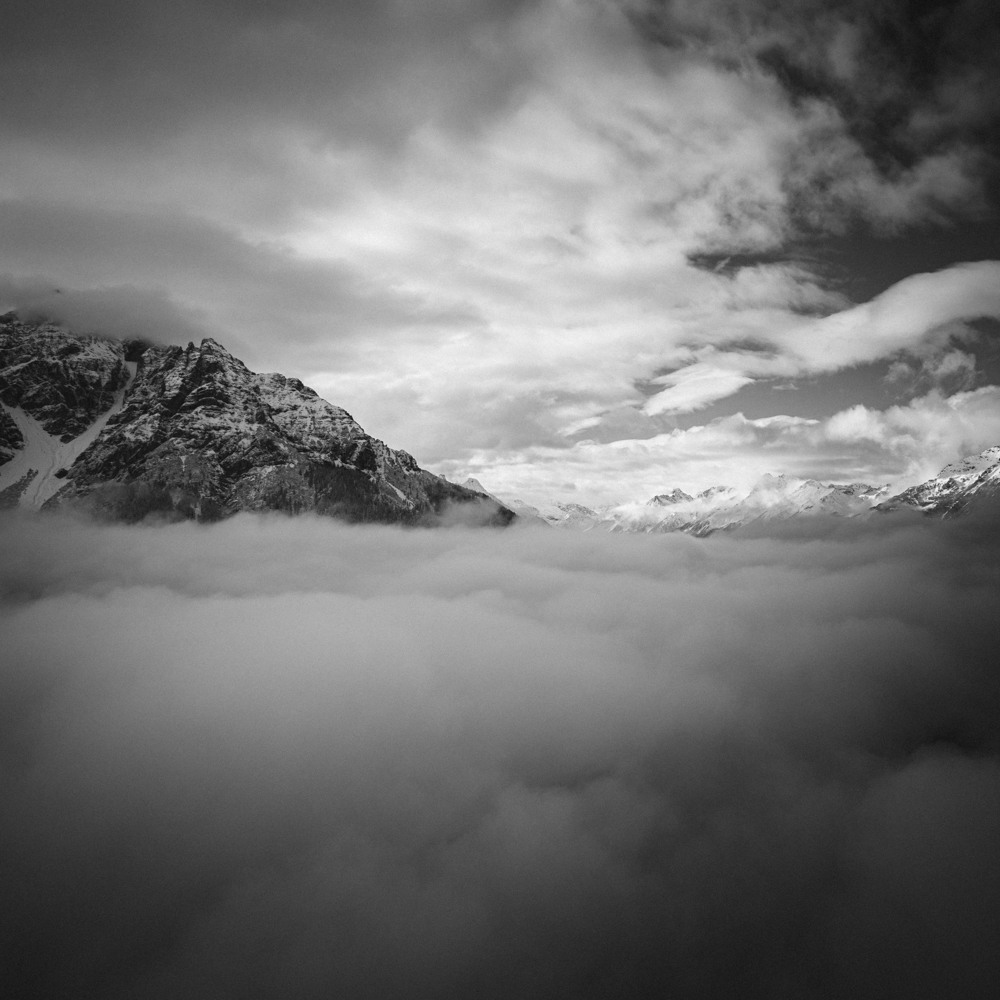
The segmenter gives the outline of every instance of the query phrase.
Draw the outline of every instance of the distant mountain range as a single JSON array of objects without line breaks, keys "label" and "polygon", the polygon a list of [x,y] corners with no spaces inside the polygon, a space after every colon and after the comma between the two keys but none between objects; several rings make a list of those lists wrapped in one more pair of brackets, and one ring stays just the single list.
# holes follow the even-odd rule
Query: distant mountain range
[{"label": "distant mountain range", "polygon": [[215,520],[240,511],[314,512],[359,522],[429,523],[456,509],[471,523],[507,524],[515,517],[504,505],[423,470],[409,454],[368,435],[346,411],[323,400],[299,381],[279,374],[256,374],[211,338],[183,347],[75,335],[49,323],[25,322],[12,313],[0,317],[0,506],[38,509],[71,506],[117,520],[134,521],[148,518]]},{"label": "distant mountain range", "polygon": [[[748,491],[720,485],[691,496],[677,487],[645,501],[592,509],[577,503],[557,501],[535,507],[511,496],[494,497],[525,519],[561,528],[623,532],[686,532],[699,537],[756,523],[826,515],[841,517],[873,516],[898,510],[912,510],[931,517],[944,518],[975,511],[1000,510],[1000,447],[992,447],[979,455],[945,467],[936,477],[893,496],[888,487],[861,483],[837,484],[765,475]],[[492,496],[478,480],[468,479],[466,487]]]}]

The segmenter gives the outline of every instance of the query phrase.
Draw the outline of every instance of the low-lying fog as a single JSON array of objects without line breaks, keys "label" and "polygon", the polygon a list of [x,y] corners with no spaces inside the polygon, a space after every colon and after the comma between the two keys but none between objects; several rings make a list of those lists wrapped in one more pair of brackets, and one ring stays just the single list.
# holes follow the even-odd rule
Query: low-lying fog
[{"label": "low-lying fog", "polygon": [[1000,721],[997,674],[1000,609],[1000,531],[968,521],[934,526],[902,516],[788,528],[782,538],[629,536],[551,531],[348,527],[326,520],[240,517],[216,526],[107,527],[46,517],[0,521],[0,712],[2,716],[0,874],[6,996],[129,998],[702,998],[992,997],[1000,972]]}]

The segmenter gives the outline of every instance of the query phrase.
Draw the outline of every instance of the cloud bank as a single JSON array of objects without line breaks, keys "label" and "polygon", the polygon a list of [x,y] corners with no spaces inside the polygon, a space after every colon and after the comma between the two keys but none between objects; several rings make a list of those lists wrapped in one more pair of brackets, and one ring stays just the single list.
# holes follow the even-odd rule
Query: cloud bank
[{"label": "cloud bank", "polygon": [[125,528],[9,517],[0,523],[2,765],[3,966],[11,995],[120,997],[638,997],[651,995],[797,997],[988,997],[996,981],[1000,903],[995,848],[999,827],[996,534],[970,521],[934,530],[904,517],[809,527],[805,536],[758,539],[611,536],[538,531],[403,531],[315,521],[240,517],[220,525]]}]

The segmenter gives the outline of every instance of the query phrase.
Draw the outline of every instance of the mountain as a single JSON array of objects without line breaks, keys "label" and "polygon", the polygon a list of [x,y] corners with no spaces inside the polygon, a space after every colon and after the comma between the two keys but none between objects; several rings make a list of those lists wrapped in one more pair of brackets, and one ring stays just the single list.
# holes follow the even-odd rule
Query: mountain
[{"label": "mountain", "polygon": [[919,511],[929,516],[945,517],[997,508],[1000,500],[1000,446],[994,446],[975,456],[947,466],[936,477],[909,489],[879,504],[878,509],[886,511],[908,509]]},{"label": "mountain", "polygon": [[691,501],[695,498],[676,487],[675,489],[668,493],[657,495],[652,498],[648,501],[648,505],[663,506],[669,506],[675,504]]},{"label": "mountain", "polygon": [[346,411],[327,402],[299,381],[279,374],[255,374],[213,339],[181,347],[76,335],[45,322],[26,322],[11,313],[0,317],[0,505],[35,508],[80,507],[113,519],[135,521],[151,515],[177,519],[215,520],[240,511],[314,512],[351,521],[415,524],[431,521],[457,505],[472,520],[504,525],[516,517],[505,505],[422,470],[410,455],[368,435]]}]

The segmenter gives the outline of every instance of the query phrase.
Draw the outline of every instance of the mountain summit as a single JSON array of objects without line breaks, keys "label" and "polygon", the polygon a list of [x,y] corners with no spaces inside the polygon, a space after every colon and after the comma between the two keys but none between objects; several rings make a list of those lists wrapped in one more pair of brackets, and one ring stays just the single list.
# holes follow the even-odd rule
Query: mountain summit
[{"label": "mountain summit", "polygon": [[75,335],[51,324],[23,321],[9,313],[0,318],[0,505],[49,509],[70,504],[113,519],[136,521],[153,514],[173,519],[215,520],[240,511],[314,512],[359,522],[422,523],[458,504],[474,521],[504,525],[516,517],[509,509],[481,493],[452,484],[420,468],[412,457],[367,434],[348,412],[327,402],[300,381],[277,374],[255,374],[213,339],[180,347]]}]

